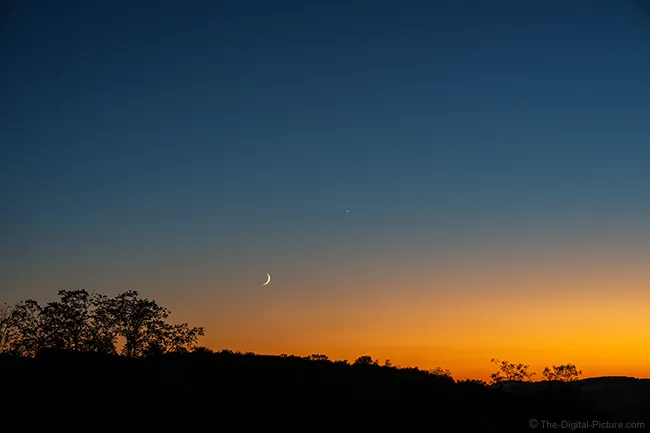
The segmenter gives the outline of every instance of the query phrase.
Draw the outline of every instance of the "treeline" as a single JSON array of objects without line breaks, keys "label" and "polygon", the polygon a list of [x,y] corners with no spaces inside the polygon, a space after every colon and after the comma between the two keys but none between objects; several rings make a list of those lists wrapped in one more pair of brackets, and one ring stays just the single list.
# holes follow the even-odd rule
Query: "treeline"
[{"label": "treeline", "polygon": [[[204,334],[203,328],[167,322],[170,311],[130,290],[113,297],[79,290],[60,290],[58,300],[42,305],[32,299],[0,308],[0,374],[4,399],[2,409],[10,425],[35,429],[74,431],[187,431],[222,430],[235,426],[240,431],[271,430],[325,432],[419,432],[424,428],[482,431],[522,431],[528,428],[530,419],[559,420],[575,419],[628,420],[647,410],[647,404],[629,412],[615,413],[610,408],[584,399],[578,388],[568,384],[543,384],[539,392],[504,392],[478,380],[454,380],[449,370],[394,366],[388,359],[382,363],[367,354],[352,360],[331,360],[324,354],[275,356],[235,352],[225,349],[218,352],[197,345],[198,338]],[[491,378],[493,382],[528,381],[532,375],[526,365],[493,360],[500,370]],[[571,367],[555,366],[544,377],[553,380],[569,380],[575,376]]]},{"label": "treeline", "polygon": [[[127,291],[112,297],[80,290],[60,290],[58,294],[60,299],[43,305],[34,300],[26,300],[12,306],[5,303],[0,306],[0,353],[26,357],[31,357],[44,350],[53,350],[77,352],[92,352],[104,354],[120,354],[130,357],[135,357],[172,352],[186,352],[195,348],[198,337],[204,335],[203,327],[190,327],[187,323],[171,324],[167,322],[170,311],[151,300],[140,297],[137,291]],[[118,351],[118,341],[123,343]]]},{"label": "treeline", "polygon": [[[59,300],[40,305],[36,300],[27,300],[12,306],[5,304],[0,305],[0,353],[26,357],[31,357],[44,350],[52,350],[74,352],[91,352],[105,354],[119,354],[134,358],[167,353],[195,351],[205,353],[213,353],[209,348],[197,347],[197,338],[204,335],[203,327],[190,327],[187,323],[171,324],[167,322],[170,311],[151,300],[140,297],[137,291],[127,291],[112,297],[84,290],[59,290]],[[490,376],[491,383],[531,381],[535,373],[529,372],[529,365],[491,359],[499,369]],[[567,382],[577,380],[582,373],[572,363],[544,368],[542,375],[545,380]],[[411,369],[422,374],[453,380],[450,371],[439,367],[432,370],[420,370],[416,367]],[[305,360],[349,365],[348,361],[332,361],[324,354],[311,354]],[[380,366],[379,362],[366,354],[356,359],[351,365]],[[389,359],[381,367],[394,368]],[[475,384],[486,385],[484,381],[470,380]],[[118,349],[118,342],[122,343]]]},{"label": "treeline", "polygon": [[[496,372],[491,374],[491,383],[496,384],[506,382],[531,382],[535,372],[529,372],[529,365],[521,363],[516,364],[508,361],[504,361],[494,358],[490,361],[495,364],[498,368]],[[554,365],[550,368],[546,366],[542,373],[542,377],[547,381],[570,382],[578,380],[582,372],[574,364],[568,363],[569,364]]]},{"label": "treeline", "polygon": [[455,381],[445,369],[422,370],[415,367],[399,367],[377,361],[366,355],[351,361],[329,360],[326,356],[262,355],[221,350],[217,352],[198,347],[189,352],[135,358],[69,351],[45,351],[32,358],[0,356],[0,374],[5,395],[12,396],[2,410],[13,420],[29,420],[30,429],[38,428],[73,430],[153,432],[225,430],[235,427],[240,431],[305,431],[305,425],[310,432],[419,432],[424,428],[451,429],[459,427],[471,431],[524,431],[530,419],[560,420],[575,419],[612,419],[617,415],[583,400],[578,386],[543,386],[540,392],[506,392],[488,387],[477,381]]}]

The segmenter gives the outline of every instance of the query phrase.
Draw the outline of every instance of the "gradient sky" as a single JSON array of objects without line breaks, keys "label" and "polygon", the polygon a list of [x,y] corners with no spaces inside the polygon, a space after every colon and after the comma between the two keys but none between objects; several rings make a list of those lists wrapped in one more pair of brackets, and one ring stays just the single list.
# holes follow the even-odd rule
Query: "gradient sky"
[{"label": "gradient sky", "polygon": [[[449,368],[455,377],[488,378],[492,357],[527,363],[539,374],[545,365],[573,362],[587,375],[650,375],[650,8],[639,1],[316,1],[57,1],[15,0],[1,12],[0,118],[2,209],[0,216],[0,301],[53,300],[60,288],[82,288],[112,295],[132,288],[172,310],[171,320],[206,326],[205,346],[262,353],[325,354],[350,361],[363,354],[402,365]],[[274,278],[263,288],[266,271]]]}]

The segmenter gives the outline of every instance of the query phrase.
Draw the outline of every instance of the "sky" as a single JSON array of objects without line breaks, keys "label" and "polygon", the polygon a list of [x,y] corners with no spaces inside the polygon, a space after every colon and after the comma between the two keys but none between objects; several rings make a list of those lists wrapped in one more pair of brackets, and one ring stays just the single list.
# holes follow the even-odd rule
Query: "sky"
[{"label": "sky", "polygon": [[54,300],[59,289],[84,289],[112,295],[132,289],[172,310],[170,320],[206,327],[200,345],[269,354],[323,354],[351,361],[366,354],[397,365],[449,369],[455,378],[489,378],[491,357],[526,363],[539,375],[544,366],[574,362],[586,377],[604,375],[650,376],[650,125],[650,8],[641,1],[374,1],[110,1],[22,1],[5,2],[0,14],[0,94],[0,192],[0,301]]}]

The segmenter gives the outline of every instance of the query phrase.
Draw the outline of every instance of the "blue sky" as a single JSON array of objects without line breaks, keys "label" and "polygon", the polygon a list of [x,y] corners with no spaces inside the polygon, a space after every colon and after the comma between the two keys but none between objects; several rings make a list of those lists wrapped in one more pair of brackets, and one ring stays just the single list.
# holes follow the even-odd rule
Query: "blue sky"
[{"label": "blue sky", "polygon": [[[0,51],[3,57],[0,138],[2,145],[1,292],[10,300],[43,296],[67,285],[123,290],[135,285],[156,298],[156,285],[173,275],[200,275],[213,280],[216,293],[236,290],[218,283],[229,272],[251,273],[262,282],[271,265],[299,269],[308,276],[313,262],[333,275],[381,250],[392,250],[397,262],[416,261],[440,246],[470,245],[488,249],[491,242],[588,236],[643,240],[648,232],[650,185],[650,15],[639,1],[464,2],[254,1],[63,2],[55,7],[44,1],[13,1],[5,11]],[[192,296],[192,278],[177,290]]]}]

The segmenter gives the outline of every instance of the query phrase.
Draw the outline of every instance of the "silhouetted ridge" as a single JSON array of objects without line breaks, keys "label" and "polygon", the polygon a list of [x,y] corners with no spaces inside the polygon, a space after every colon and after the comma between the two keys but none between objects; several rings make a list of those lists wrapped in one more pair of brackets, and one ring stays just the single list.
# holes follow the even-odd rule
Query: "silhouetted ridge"
[{"label": "silhouetted ridge", "polygon": [[618,419],[603,408],[597,408],[575,393],[512,393],[489,388],[477,381],[455,381],[450,377],[413,368],[399,368],[369,364],[351,364],[339,361],[312,360],[295,356],[277,356],[198,351],[190,353],[175,353],[139,358],[94,353],[49,350],[40,352],[33,358],[21,358],[5,355],[0,357],[4,389],[14,397],[5,407],[11,416],[28,418],[48,429],[58,425],[81,431],[88,425],[102,423],[97,427],[115,431],[164,431],[220,425],[239,426],[240,432],[280,427],[284,431],[302,431],[309,424],[311,431],[358,431],[389,432],[420,431],[424,425],[461,425],[474,431],[524,431],[530,418],[543,419]]},{"label": "silhouetted ridge", "polygon": [[[617,377],[577,380],[581,372],[571,363],[544,369],[545,382],[532,382],[528,365],[492,360],[498,367],[490,386],[479,380],[455,381],[448,370],[393,367],[388,359],[383,365],[368,355],[359,356],[354,362],[329,360],[326,355],[314,354],[308,356],[243,354],[225,350],[218,352],[195,346],[204,329],[167,323],[169,311],[152,300],[142,299],[134,290],[110,298],[80,290],[59,292],[60,300],[42,306],[32,299],[0,310],[0,374],[2,378],[3,414],[7,423],[35,430],[52,431],[170,432],[204,430],[331,432],[409,432],[458,430],[503,432],[528,430],[530,419],[562,422],[567,420],[642,421],[650,423],[649,382]],[[117,343],[119,338],[125,340],[120,348]]]}]

